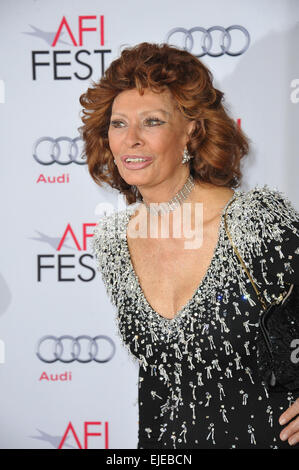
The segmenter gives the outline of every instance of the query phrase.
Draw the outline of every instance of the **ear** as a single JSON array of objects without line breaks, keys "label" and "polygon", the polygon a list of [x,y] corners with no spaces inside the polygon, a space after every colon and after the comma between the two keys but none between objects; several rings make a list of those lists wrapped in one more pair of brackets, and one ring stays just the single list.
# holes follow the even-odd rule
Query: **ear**
[{"label": "ear", "polygon": [[187,125],[187,132],[189,138],[195,129],[196,127],[196,121],[194,120],[190,121],[189,121]]}]

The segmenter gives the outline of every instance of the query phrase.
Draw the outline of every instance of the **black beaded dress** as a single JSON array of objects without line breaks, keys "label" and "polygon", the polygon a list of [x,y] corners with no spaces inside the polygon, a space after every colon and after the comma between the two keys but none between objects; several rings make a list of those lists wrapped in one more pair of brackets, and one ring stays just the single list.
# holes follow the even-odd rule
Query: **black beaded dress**
[{"label": "black beaded dress", "polygon": [[278,421],[279,416],[294,402],[298,395],[290,392],[268,392],[258,375],[256,342],[259,316],[263,309],[248,278],[233,249],[224,227],[224,212],[227,208],[227,223],[233,241],[260,292],[269,303],[286,289],[285,283],[299,284],[299,214],[287,197],[280,191],[264,185],[247,191],[237,189],[222,211],[216,248],[207,272],[191,298],[173,319],[164,318],[153,309],[145,297],[133,267],[127,242],[127,226],[139,203],[128,206],[123,210],[102,217],[96,226],[92,240],[92,250],[109,298],[116,309],[115,321],[122,343],[139,365],[138,397],[139,407],[139,427],[137,448],[144,449],[269,449],[274,448],[299,449],[299,443],[291,447],[287,441],[281,441],[279,435],[283,428]]}]

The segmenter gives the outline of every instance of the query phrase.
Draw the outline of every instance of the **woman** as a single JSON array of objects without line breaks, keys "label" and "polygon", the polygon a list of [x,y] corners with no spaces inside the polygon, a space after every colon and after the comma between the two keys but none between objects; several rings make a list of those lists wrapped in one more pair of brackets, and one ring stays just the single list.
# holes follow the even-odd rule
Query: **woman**
[{"label": "woman", "polygon": [[[258,320],[263,308],[234,252],[224,228],[225,210],[231,236],[254,280],[269,303],[276,298],[286,282],[299,283],[298,214],[286,197],[265,185],[246,192],[239,189],[241,175],[239,162],[249,151],[248,139],[228,115],[222,102],[223,93],[213,87],[211,73],[202,63],[188,52],[166,45],[144,43],[123,50],[121,56],[111,64],[100,81],[94,84],[80,99],[83,109],[83,135],[90,174],[100,186],[104,181],[124,195],[129,205],[126,209],[103,217],[96,226],[93,239],[93,247],[107,292],[116,309],[119,332],[124,344],[139,364],[139,448],[163,449],[186,448],[299,448],[299,400],[291,393],[269,393],[259,377],[256,363]],[[283,416],[286,420],[284,428],[278,421]],[[193,244],[188,237],[195,233]]]}]

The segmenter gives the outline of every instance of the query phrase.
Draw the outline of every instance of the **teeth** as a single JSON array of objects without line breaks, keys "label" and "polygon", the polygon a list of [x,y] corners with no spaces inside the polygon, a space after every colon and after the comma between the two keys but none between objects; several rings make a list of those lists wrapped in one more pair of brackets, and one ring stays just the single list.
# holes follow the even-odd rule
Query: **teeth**
[{"label": "teeth", "polygon": [[127,157],[126,162],[141,162],[146,161],[146,159],[140,158],[128,158]]}]

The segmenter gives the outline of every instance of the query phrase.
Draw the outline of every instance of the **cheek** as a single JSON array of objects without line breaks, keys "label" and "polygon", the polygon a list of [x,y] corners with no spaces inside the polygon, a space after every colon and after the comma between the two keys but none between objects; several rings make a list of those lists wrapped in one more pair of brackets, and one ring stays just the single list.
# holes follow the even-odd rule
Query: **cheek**
[{"label": "cheek", "polygon": [[157,145],[159,145],[160,149],[160,151],[170,156],[171,159],[174,160],[183,152],[183,141],[182,137],[179,133],[173,132],[167,132],[159,139],[159,143],[157,140]]},{"label": "cheek", "polygon": [[117,138],[113,133],[108,131],[108,140],[109,146],[113,154],[117,149],[118,147],[119,138],[118,140]]},{"label": "cheek", "polygon": [[151,133],[148,133],[147,137],[147,141],[149,145],[150,145],[154,148],[163,152],[171,152],[171,149],[176,148],[178,144],[178,139],[179,141],[177,134],[173,132],[170,130],[156,130]]}]

